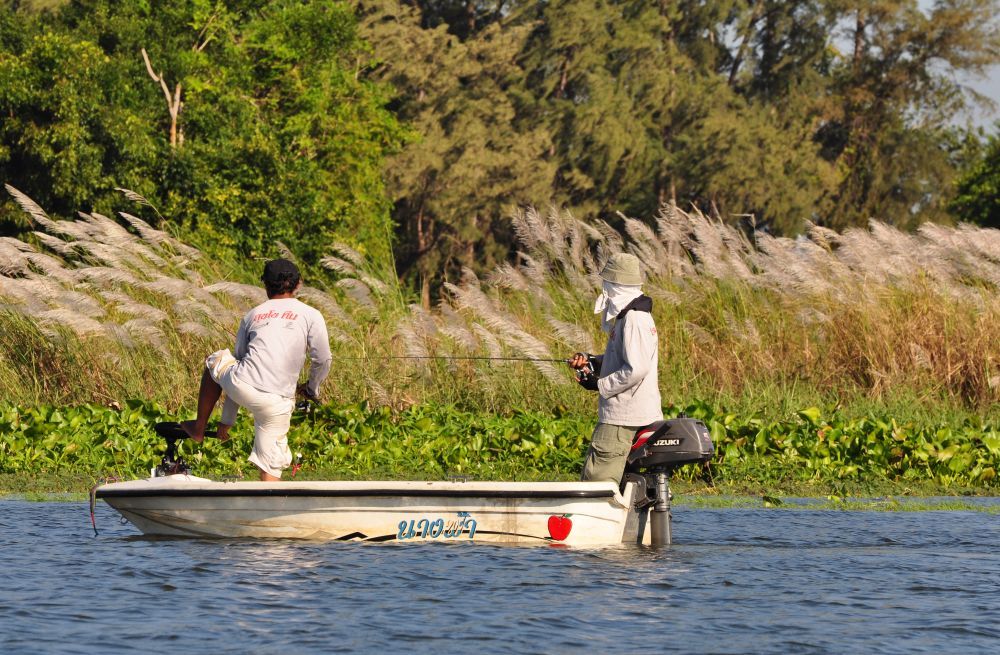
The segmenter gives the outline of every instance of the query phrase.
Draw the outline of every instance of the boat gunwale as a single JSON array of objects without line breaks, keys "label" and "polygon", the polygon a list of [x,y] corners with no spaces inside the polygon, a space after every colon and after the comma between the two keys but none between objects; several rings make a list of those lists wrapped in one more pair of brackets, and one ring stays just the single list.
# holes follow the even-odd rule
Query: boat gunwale
[{"label": "boat gunwale", "polygon": [[265,488],[249,489],[219,488],[215,489],[197,488],[175,488],[162,487],[153,489],[119,489],[99,488],[95,490],[95,498],[184,497],[239,497],[244,496],[287,497],[413,497],[515,499],[597,499],[604,498],[613,499],[618,495],[613,489],[573,490],[533,490],[405,489],[374,488],[366,489],[347,489]]}]

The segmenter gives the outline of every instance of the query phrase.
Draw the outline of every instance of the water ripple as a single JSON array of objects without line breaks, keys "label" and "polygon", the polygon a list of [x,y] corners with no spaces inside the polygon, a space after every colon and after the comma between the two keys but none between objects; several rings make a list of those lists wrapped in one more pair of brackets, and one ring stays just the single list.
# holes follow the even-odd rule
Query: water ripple
[{"label": "water ripple", "polygon": [[885,513],[796,509],[676,510],[674,532],[680,543],[668,550],[621,546],[596,550],[508,547],[474,544],[374,544],[240,540],[224,541],[142,538],[103,504],[98,506],[99,537],[93,537],[85,507],[78,503],[34,503],[0,500],[0,551],[4,556],[0,605],[0,644],[4,653],[108,653],[168,650],[172,653],[332,653],[403,649],[420,653],[555,653],[647,651],[681,653],[992,653],[1000,636],[999,522],[990,514],[956,511]]}]

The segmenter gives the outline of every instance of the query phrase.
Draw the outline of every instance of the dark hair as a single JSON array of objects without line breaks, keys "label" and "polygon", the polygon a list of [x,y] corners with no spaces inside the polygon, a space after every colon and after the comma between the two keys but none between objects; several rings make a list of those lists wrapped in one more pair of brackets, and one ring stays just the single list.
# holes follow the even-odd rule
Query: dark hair
[{"label": "dark hair", "polygon": [[276,259],[266,262],[261,279],[269,296],[293,292],[300,280],[300,273],[295,264],[285,259]]}]

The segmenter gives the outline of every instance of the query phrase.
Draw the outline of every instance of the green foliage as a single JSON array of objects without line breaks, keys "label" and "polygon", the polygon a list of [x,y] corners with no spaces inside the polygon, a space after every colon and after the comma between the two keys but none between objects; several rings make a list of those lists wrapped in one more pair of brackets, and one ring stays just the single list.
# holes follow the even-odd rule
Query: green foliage
[{"label": "green foliage", "polygon": [[442,25],[424,30],[419,11],[393,0],[383,0],[359,6],[362,29],[381,59],[370,74],[376,79],[393,85],[393,103],[397,116],[420,135],[401,152],[389,160],[386,173],[399,242],[397,250],[398,272],[421,285],[425,305],[430,305],[430,279],[459,272],[462,266],[482,269],[502,260],[510,244],[504,217],[512,206],[549,198],[554,167],[543,159],[550,140],[542,127],[521,119],[516,92],[524,72],[514,63],[526,36],[525,28],[505,28],[495,24],[461,42]]},{"label": "green foliage", "polygon": [[[67,214],[82,209],[111,213],[116,187],[130,188],[147,198],[160,212],[150,217],[173,216],[196,241],[219,253],[235,246],[245,255],[264,256],[281,240],[313,264],[333,241],[345,241],[364,251],[384,267],[390,258],[390,219],[382,179],[383,159],[403,138],[378,85],[358,79],[357,68],[369,56],[356,32],[353,12],[344,4],[290,0],[256,3],[197,0],[156,4],[89,0],[40,15],[9,11],[0,24],[0,112],[9,118],[0,123],[0,176],[55,212]],[[151,78],[141,53],[144,49],[161,84]],[[169,106],[179,99],[174,118]]]},{"label": "green foliage", "polygon": [[[313,415],[295,417],[289,437],[290,448],[303,455],[305,477],[321,474],[334,478],[442,479],[455,474],[483,479],[572,479],[578,475],[594,421],[592,417],[521,411],[502,416],[469,412],[450,406],[414,406],[400,413],[361,405],[319,407]],[[922,425],[880,416],[848,418],[835,409],[808,407],[777,420],[738,414],[700,402],[668,409],[667,416],[683,411],[706,422],[716,446],[711,475],[718,483],[823,483],[830,487],[840,482],[891,481],[916,484],[932,482],[943,487],[996,488],[1000,454],[1000,426],[967,421],[956,425]],[[0,411],[0,474],[43,474],[69,472],[139,477],[158,463],[163,446],[150,427],[157,421],[173,419],[160,404],[130,401],[120,410],[97,406],[19,408],[7,406]],[[245,461],[252,439],[252,422],[244,415],[234,429],[234,438],[221,444],[210,438],[201,446],[182,441],[182,453],[197,475],[253,475],[253,467]],[[678,472],[679,479],[692,480],[707,475],[700,467],[687,467]]]},{"label": "green foliage", "polygon": [[951,206],[962,220],[976,223],[985,227],[1000,228],[1000,123],[996,131],[983,146],[980,155],[959,178],[956,186],[957,192]]}]

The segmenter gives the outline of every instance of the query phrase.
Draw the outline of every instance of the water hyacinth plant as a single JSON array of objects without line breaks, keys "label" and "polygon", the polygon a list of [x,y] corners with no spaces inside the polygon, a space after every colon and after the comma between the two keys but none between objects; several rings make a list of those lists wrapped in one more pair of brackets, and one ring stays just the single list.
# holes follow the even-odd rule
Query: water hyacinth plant
[{"label": "water hyacinth plant", "polygon": [[[564,211],[524,209],[511,217],[521,248],[515,260],[486,273],[467,270],[461,279],[447,283],[434,307],[410,304],[395,280],[372,269],[361,254],[341,243],[320,262],[328,274],[308,281],[299,298],[321,310],[328,320],[335,363],[324,393],[328,407],[388,408],[390,418],[424,407],[458,407],[463,411],[512,417],[522,410],[569,418],[580,433],[564,444],[574,462],[582,453],[595,399],[576,385],[567,369],[551,362],[484,361],[449,357],[514,357],[552,359],[604,348],[592,304],[600,288],[598,268],[610,253],[625,250],[640,256],[660,335],[660,386],[666,403],[678,408],[693,407],[712,423],[723,474],[764,475],[762,467],[779,465],[795,475],[842,478],[871,473],[934,479],[944,484],[993,484],[997,459],[996,426],[1000,384],[1000,231],[928,225],[909,235],[882,223],[838,233],[813,225],[795,240],[744,231],[669,205],[648,222],[619,215],[616,223],[583,223]],[[189,413],[204,354],[231,344],[240,316],[264,297],[257,280],[261,262],[232,262],[210,257],[126,211],[116,219],[92,213],[57,221],[16,189],[7,188],[37,229],[20,239],[0,238],[0,385],[6,405],[36,408],[85,404],[124,407],[128,401],[156,402],[165,415]],[[465,448],[461,461],[434,454],[442,469],[468,469],[487,455]],[[550,466],[534,441],[515,470]],[[385,466],[374,443],[366,461]],[[322,432],[304,438],[322,452]],[[356,462],[344,470],[363,476],[366,464]],[[420,432],[420,421],[410,421],[410,434]],[[573,468],[557,456],[559,470]]]}]

